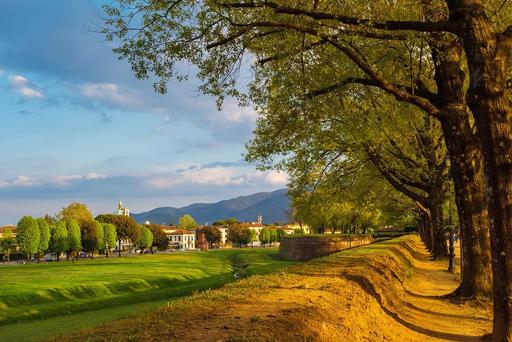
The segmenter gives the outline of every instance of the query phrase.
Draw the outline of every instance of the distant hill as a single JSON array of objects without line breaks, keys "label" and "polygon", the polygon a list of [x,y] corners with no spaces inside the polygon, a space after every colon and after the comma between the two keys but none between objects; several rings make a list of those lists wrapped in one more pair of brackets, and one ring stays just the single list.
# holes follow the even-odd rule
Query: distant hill
[{"label": "distant hill", "polygon": [[178,223],[178,218],[185,214],[189,214],[200,224],[207,222],[211,223],[218,220],[226,218],[233,217],[241,221],[256,221],[258,215],[261,211],[264,223],[272,223],[276,221],[284,222],[288,221],[286,213],[290,205],[286,188],[271,192],[262,192],[246,196],[241,196],[236,198],[213,203],[199,203],[180,208],[168,207],[161,207],[145,212],[131,215],[137,222],[142,223],[149,220],[151,223],[168,224],[172,222]]}]

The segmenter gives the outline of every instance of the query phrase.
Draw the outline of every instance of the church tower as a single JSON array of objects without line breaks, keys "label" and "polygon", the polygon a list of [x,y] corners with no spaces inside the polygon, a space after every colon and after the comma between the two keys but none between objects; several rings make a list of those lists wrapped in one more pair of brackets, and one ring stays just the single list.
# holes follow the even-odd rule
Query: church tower
[{"label": "church tower", "polygon": [[124,206],[121,200],[120,200],[118,204],[118,206],[117,215],[124,216],[129,216],[129,209],[124,207]]}]

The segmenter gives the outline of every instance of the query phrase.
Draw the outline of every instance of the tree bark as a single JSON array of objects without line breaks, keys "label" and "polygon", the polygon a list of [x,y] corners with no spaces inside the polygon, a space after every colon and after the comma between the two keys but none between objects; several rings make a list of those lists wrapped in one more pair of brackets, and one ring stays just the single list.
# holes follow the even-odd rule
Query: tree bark
[{"label": "tree bark", "polygon": [[430,217],[429,218],[430,213],[425,212],[423,208],[420,208],[419,210],[420,224],[421,228],[420,229],[420,235],[427,249],[428,249],[431,253],[432,249],[431,228]]},{"label": "tree bark", "polygon": [[462,246],[461,285],[454,294],[465,297],[488,296],[492,295],[492,276],[490,250],[489,227],[482,159],[478,142],[471,128],[465,97],[464,88],[465,74],[461,67],[462,47],[456,39],[437,34],[438,40],[431,43],[433,59],[436,63],[435,78],[437,84],[440,106],[442,115],[440,120],[446,145],[449,153],[451,164],[450,170],[452,179],[454,183],[455,195],[460,227],[462,234]]},{"label": "tree bark", "polygon": [[491,257],[489,233],[489,220],[486,201],[485,186],[485,180],[483,170],[483,164],[480,151],[472,135],[462,134],[454,134],[453,127],[460,123],[465,126],[464,132],[470,131],[469,120],[462,122],[453,116],[442,125],[451,158],[451,172],[455,190],[455,198],[461,232],[462,263],[461,268],[461,284],[455,294],[465,297],[492,296],[492,280]]},{"label": "tree bark", "polygon": [[510,46],[503,46],[503,36],[494,31],[481,0],[455,0],[448,2],[451,20],[459,25],[467,58],[470,75],[470,83],[467,95],[468,104],[474,115],[479,140],[484,161],[484,169],[488,194],[487,201],[490,225],[494,308],[493,339],[497,341],[512,341],[512,107],[510,101],[510,89],[507,84],[507,73],[510,60]]},{"label": "tree bark", "polygon": [[444,222],[443,206],[442,208],[443,202],[442,198],[434,197],[430,206],[432,226],[432,254],[435,259],[443,258],[447,256],[448,252],[444,227]]}]

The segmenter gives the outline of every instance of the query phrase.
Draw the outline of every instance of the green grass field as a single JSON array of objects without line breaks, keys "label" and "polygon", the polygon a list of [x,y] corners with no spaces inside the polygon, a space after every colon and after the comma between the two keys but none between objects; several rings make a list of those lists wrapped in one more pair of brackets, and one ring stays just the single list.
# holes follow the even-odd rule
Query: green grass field
[{"label": "green grass field", "polygon": [[291,264],[276,258],[276,248],[254,249],[221,249],[208,252],[195,252],[148,255],[134,255],[128,257],[67,262],[21,265],[0,265],[0,340],[10,340],[10,337],[24,335],[20,340],[34,339],[79,328],[92,326],[165,304],[169,300],[200,290],[218,287],[234,279],[234,272],[240,276],[267,273]]}]

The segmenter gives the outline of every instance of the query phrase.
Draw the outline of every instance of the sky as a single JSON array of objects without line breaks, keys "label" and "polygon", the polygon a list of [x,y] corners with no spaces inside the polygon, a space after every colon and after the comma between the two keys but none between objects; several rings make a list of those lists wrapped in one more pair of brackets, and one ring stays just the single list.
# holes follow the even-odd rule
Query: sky
[{"label": "sky", "polygon": [[270,191],[285,187],[287,177],[274,171],[262,172],[243,161],[244,145],[251,137],[257,116],[251,108],[240,108],[234,100],[228,99],[220,112],[216,108],[215,99],[198,93],[198,81],[193,78],[185,82],[171,81],[166,95],[155,94],[150,80],[136,80],[127,61],[120,61],[112,51],[113,43],[105,42],[101,35],[95,32],[101,22],[101,2],[97,0],[2,0],[0,6],[0,119],[0,225],[16,223],[22,215],[42,216],[46,214],[54,215],[70,202],[83,202],[95,213],[113,213],[120,199],[133,212],[140,212],[161,206],[181,206],[198,202],[211,202],[261,191]]}]

